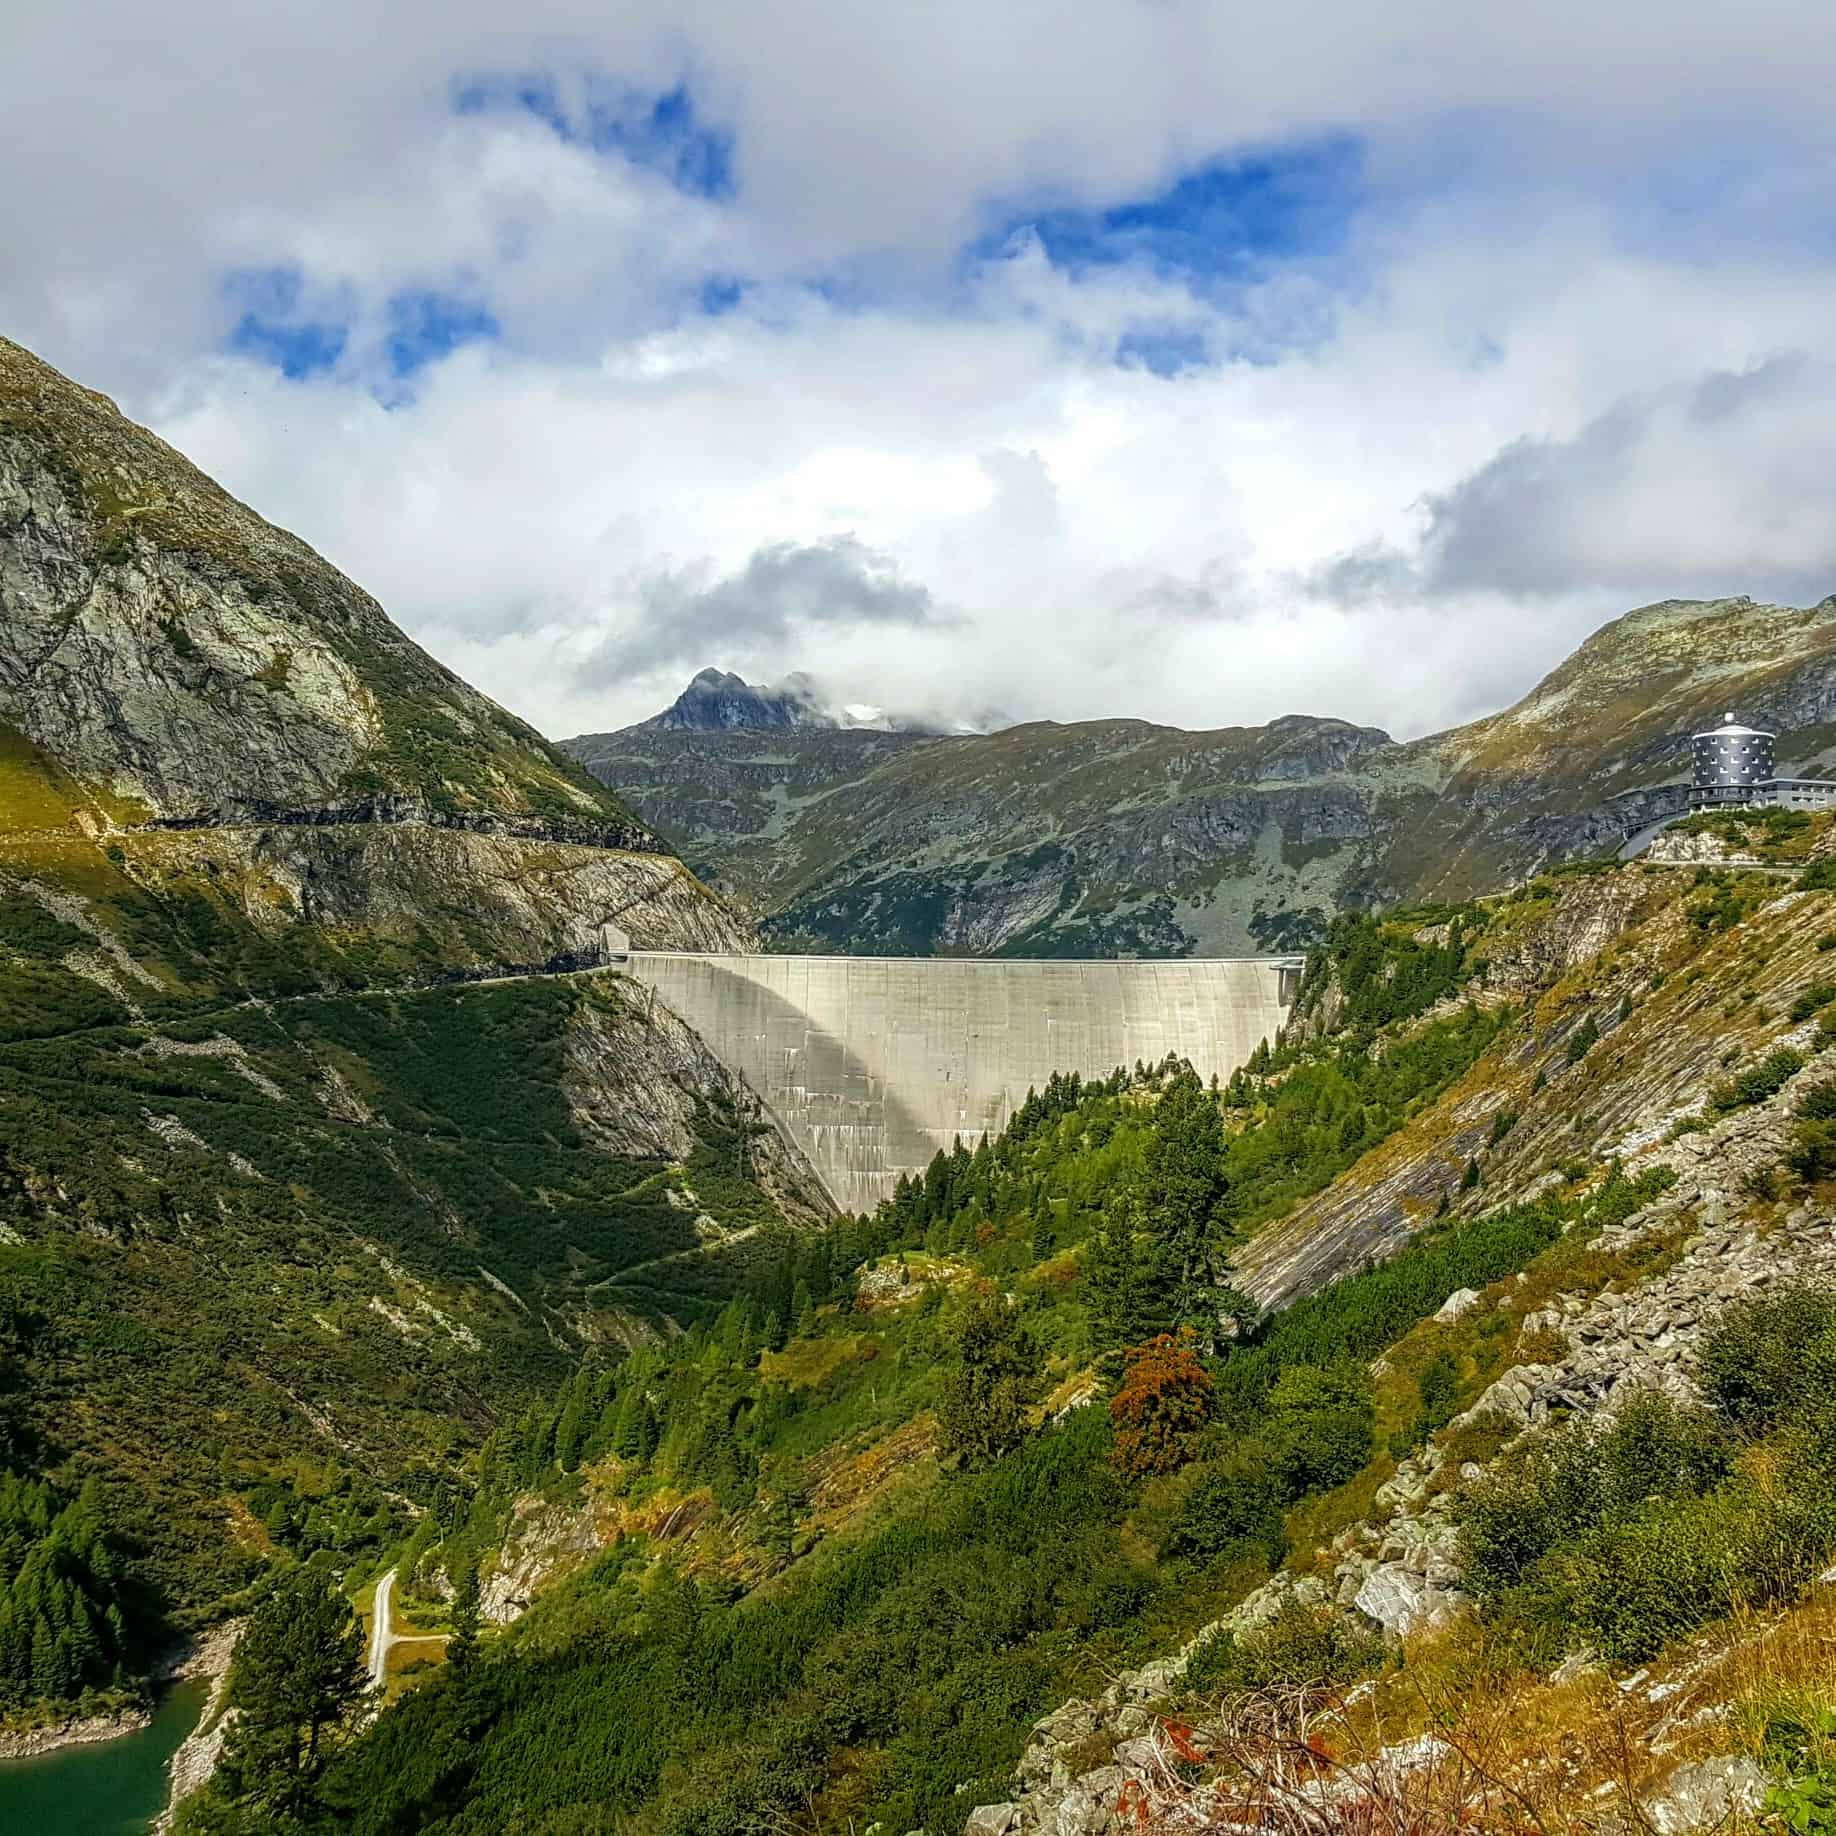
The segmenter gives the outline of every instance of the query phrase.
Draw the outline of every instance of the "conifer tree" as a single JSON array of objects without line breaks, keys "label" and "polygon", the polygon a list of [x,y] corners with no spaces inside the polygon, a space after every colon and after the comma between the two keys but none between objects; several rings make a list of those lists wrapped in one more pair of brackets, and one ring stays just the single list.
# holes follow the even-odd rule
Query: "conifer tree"
[{"label": "conifer tree", "polygon": [[1143,1196],[1147,1228],[1157,1241],[1167,1282],[1170,1317],[1154,1323],[1161,1332],[1191,1325],[1210,1344],[1217,1332],[1216,1301],[1224,1281],[1227,1232],[1218,1213],[1225,1191],[1221,1121],[1218,1105],[1188,1066],[1175,1071],[1156,1107],[1154,1131],[1143,1166]]},{"label": "conifer tree", "polygon": [[59,1649],[56,1636],[47,1618],[41,1613],[34,1620],[31,1648],[31,1681],[33,1693],[41,1698],[60,1699],[66,1695],[66,1654]]},{"label": "conifer tree", "polygon": [[637,1458],[647,1463],[654,1457],[661,1443],[663,1428],[662,1420],[647,1395],[640,1395],[638,1415],[638,1449]]},{"label": "conifer tree", "polygon": [[1039,1361],[1037,1348],[1005,1297],[991,1289],[973,1296],[959,1323],[956,1347],[959,1361],[946,1378],[938,1414],[946,1445],[972,1461],[991,1460],[1023,1440],[1025,1431],[1024,1408]]},{"label": "conifer tree", "polygon": [[642,1382],[627,1387],[621,1402],[613,1434],[612,1449],[618,1457],[625,1460],[640,1460],[644,1458],[641,1421],[646,1402]]},{"label": "conifer tree", "polygon": [[454,1598],[452,1612],[453,1631],[446,1648],[447,1659],[456,1674],[462,1677],[468,1674],[476,1660],[481,1616],[480,1588],[476,1562],[469,1557],[462,1562],[454,1579]]},{"label": "conifer tree", "polygon": [[227,1795],[268,1813],[297,1818],[310,1808],[315,1784],[329,1755],[332,1736],[348,1723],[366,1694],[361,1627],[349,1603],[318,1570],[302,1567],[283,1578],[254,1612],[232,1659],[226,1700],[239,1711],[225,1742],[221,1773]]}]

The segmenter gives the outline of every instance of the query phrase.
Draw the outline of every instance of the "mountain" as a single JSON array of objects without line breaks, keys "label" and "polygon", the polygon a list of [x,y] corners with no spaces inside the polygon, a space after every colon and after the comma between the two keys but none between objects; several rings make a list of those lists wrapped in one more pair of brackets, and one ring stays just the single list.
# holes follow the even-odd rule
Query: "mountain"
[{"label": "mountain", "polygon": [[776,686],[751,685],[738,675],[710,668],[700,671],[671,706],[642,725],[661,732],[784,731],[809,728],[828,729],[841,723],[824,709],[814,683],[806,676],[796,672]]},{"label": "mountain", "polygon": [[[809,1170],[772,1129],[755,1097],[667,1010],[593,968],[616,928],[649,947],[747,949],[753,935],[607,787],[409,642],[376,603],[298,540],[259,518],[110,403],[0,340],[0,1547],[0,1717],[142,1675],[169,1634],[212,1615],[284,1552],[347,1564],[465,1494],[482,1447],[586,1356],[679,1329],[722,1305],[757,1259],[831,1211]],[[79,1508],[94,1590],[48,1608],[9,1594],[79,1537],[46,1525]]]},{"label": "mountain", "polygon": [[1651,791],[1687,775],[1687,735],[1731,707],[1780,733],[1781,765],[1814,772],[1836,752],[1836,598],[1802,611],[1736,599],[1646,606],[1602,628],[1513,708],[1464,727],[1407,743],[1332,719],[1293,715],[1263,727],[1190,732],[1129,720],[1027,724],[984,736],[867,738],[829,733],[662,735],[640,727],[563,744],[679,846],[698,872],[736,896],[779,947],[870,952],[1065,955],[1235,954],[1304,945],[1335,911],[1407,899],[1458,899],[1522,876],[1543,863],[1613,847],[1657,805]]},{"label": "mountain", "polygon": [[[928,716],[895,713],[863,703],[835,703],[806,672],[793,672],[776,685],[751,685],[738,675],[711,668],[700,671],[671,706],[640,725],[640,730],[656,733],[807,732],[842,729],[927,734],[949,731],[986,731],[1005,723],[995,714],[982,715],[969,725],[942,724]],[[586,735],[569,744],[578,752],[590,752],[609,735]]]},{"label": "mountain", "polygon": [[446,1577],[481,1549],[495,1626],[468,1674],[427,1674],[334,1759],[319,1788],[328,1824],[358,1833],[607,1826],[678,1836],[849,1828],[1007,1836],[1128,1829],[1546,1832],[1814,1829],[1832,1790],[1829,1563],[1836,1557],[1836,1252],[1828,1222],[1836,1164],[1836,818],[1819,815],[1767,840],[1824,865],[1791,891],[1766,874],[1589,864],[1428,915],[1338,918],[1310,961],[1288,1031],[1214,1094],[1174,1063],[1087,1083],[1053,1077],[997,1141],[948,1153],[874,1217],[826,1232],[821,1257],[772,1271],[707,1328],[560,1385],[479,1489],[464,1529],[401,1554],[396,1590],[434,1624]]}]

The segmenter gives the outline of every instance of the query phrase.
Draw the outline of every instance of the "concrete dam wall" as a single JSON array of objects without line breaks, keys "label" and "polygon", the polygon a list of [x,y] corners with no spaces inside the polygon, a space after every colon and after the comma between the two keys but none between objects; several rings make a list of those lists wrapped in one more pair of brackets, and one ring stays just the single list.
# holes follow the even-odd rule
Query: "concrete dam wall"
[{"label": "concrete dam wall", "polygon": [[1228,1077],[1284,1020],[1297,966],[1293,959],[1074,962],[630,953],[626,970],[691,1025],[728,1067],[745,1078],[812,1163],[838,1205],[849,1211],[868,1211],[941,1148],[999,1131],[1027,1094],[1056,1071],[1096,1076],[1176,1052],[1205,1076]]}]

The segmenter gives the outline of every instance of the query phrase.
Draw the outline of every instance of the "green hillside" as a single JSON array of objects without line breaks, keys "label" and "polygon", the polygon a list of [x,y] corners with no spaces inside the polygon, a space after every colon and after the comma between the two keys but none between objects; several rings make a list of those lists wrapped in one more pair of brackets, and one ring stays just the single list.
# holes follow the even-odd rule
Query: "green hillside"
[{"label": "green hillside", "polygon": [[172,1638],[234,1611],[281,1557],[360,1568],[465,1489],[483,1442],[599,1347],[645,1342],[715,1312],[772,1244],[829,1213],[826,1199],[744,1090],[676,1018],[601,973],[607,925],[662,947],[744,947],[743,928],[607,791],[408,642],[368,597],[97,398],[0,342],[0,1642],[0,1718],[19,1724],[133,1699]]},{"label": "green hillside", "polygon": [[[623,1829],[678,1835],[928,1828],[1052,1829],[1064,1805],[1133,1787],[1169,1810],[1249,1758],[1271,1685],[1287,1714],[1324,1716],[1345,1762],[1428,1731],[1514,1771],[1438,1773],[1410,1801],[1433,1828],[1436,1803],[1475,1807],[1472,1828],[1583,1831],[1604,1797],[1655,1793],[1677,1754],[1647,1738],[1671,1664],[1716,1677],[1709,1752],[1748,1754],[1762,1793],[1817,1792],[1821,1749],[1782,1730],[1836,1706],[1791,1655],[1828,1619],[1814,1580],[1836,1551],[1825,1483],[1833,1391],[1786,1349],[1829,1329],[1825,1114],[1836,1079],[1836,901],[1756,876],[1650,868],[1564,875],[1509,898],[1382,923],[1342,920],[1312,963],[1291,1037],[1215,1093],[1170,1065],[1042,1091],[1001,1141],[945,1157],[880,1211],[763,1268],[742,1297],[674,1345],[588,1366],[486,1447],[464,1519],[418,1536],[398,1557],[416,1624],[452,1625],[441,1578],[482,1566],[488,1600],[509,1576],[534,1603],[462,1665],[412,1677],[403,1699],[323,1771],[304,1824],[365,1830]],[[1616,1759],[1585,1679],[1597,1677],[1640,1746]],[[1143,1763],[1139,1740],[1174,1727],[1192,1753],[1186,1770]],[[1518,1383],[1563,1399],[1541,1425],[1504,1412]],[[1391,1625],[1381,1583],[1429,1602],[1433,1617]],[[196,1828],[243,1828],[232,1793],[194,1811]],[[1296,1237],[1321,1251],[1315,1272],[1294,1279]],[[1377,1719],[1342,1706],[1361,1679]],[[1576,1652],[1581,1687],[1548,1678]]]}]

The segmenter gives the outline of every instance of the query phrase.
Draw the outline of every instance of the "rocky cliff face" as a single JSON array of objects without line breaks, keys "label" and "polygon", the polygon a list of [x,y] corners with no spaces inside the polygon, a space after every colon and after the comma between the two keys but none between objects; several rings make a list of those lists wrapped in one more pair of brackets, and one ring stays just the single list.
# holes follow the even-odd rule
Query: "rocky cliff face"
[{"label": "rocky cliff face", "polygon": [[1781,733],[1780,761],[1799,772],[1823,770],[1836,736],[1836,599],[1802,611],[1736,599],[1648,606],[1607,625],[1511,710],[1447,733],[1399,745],[1378,730],[1295,716],[1258,728],[1191,734],[1138,722],[1035,723],[990,735],[944,739],[817,734],[664,736],[638,728],[568,744],[593,771],[627,788],[637,807],[755,912],[778,943],[804,948],[1033,954],[1238,954],[1304,943],[1335,909],[1406,899],[1459,899],[1509,882],[1547,861],[1614,850],[1629,831],[1675,807],[1675,785],[1687,774],[1687,736],[1731,707]]},{"label": "rocky cliff face", "polygon": [[213,862],[249,877],[245,910],[268,927],[288,921],[363,933],[410,947],[439,943],[439,954],[455,967],[536,969],[599,961],[610,925],[641,949],[744,951],[751,938],[726,904],[708,892],[675,857],[416,825],[250,826],[160,839],[168,856]]},{"label": "rocky cliff face", "polygon": [[373,601],[297,539],[265,522],[102,397],[77,386],[16,345],[0,342],[0,719],[139,820],[236,821],[307,812],[326,817],[411,816],[635,846],[655,845],[614,795],[408,640]]}]

